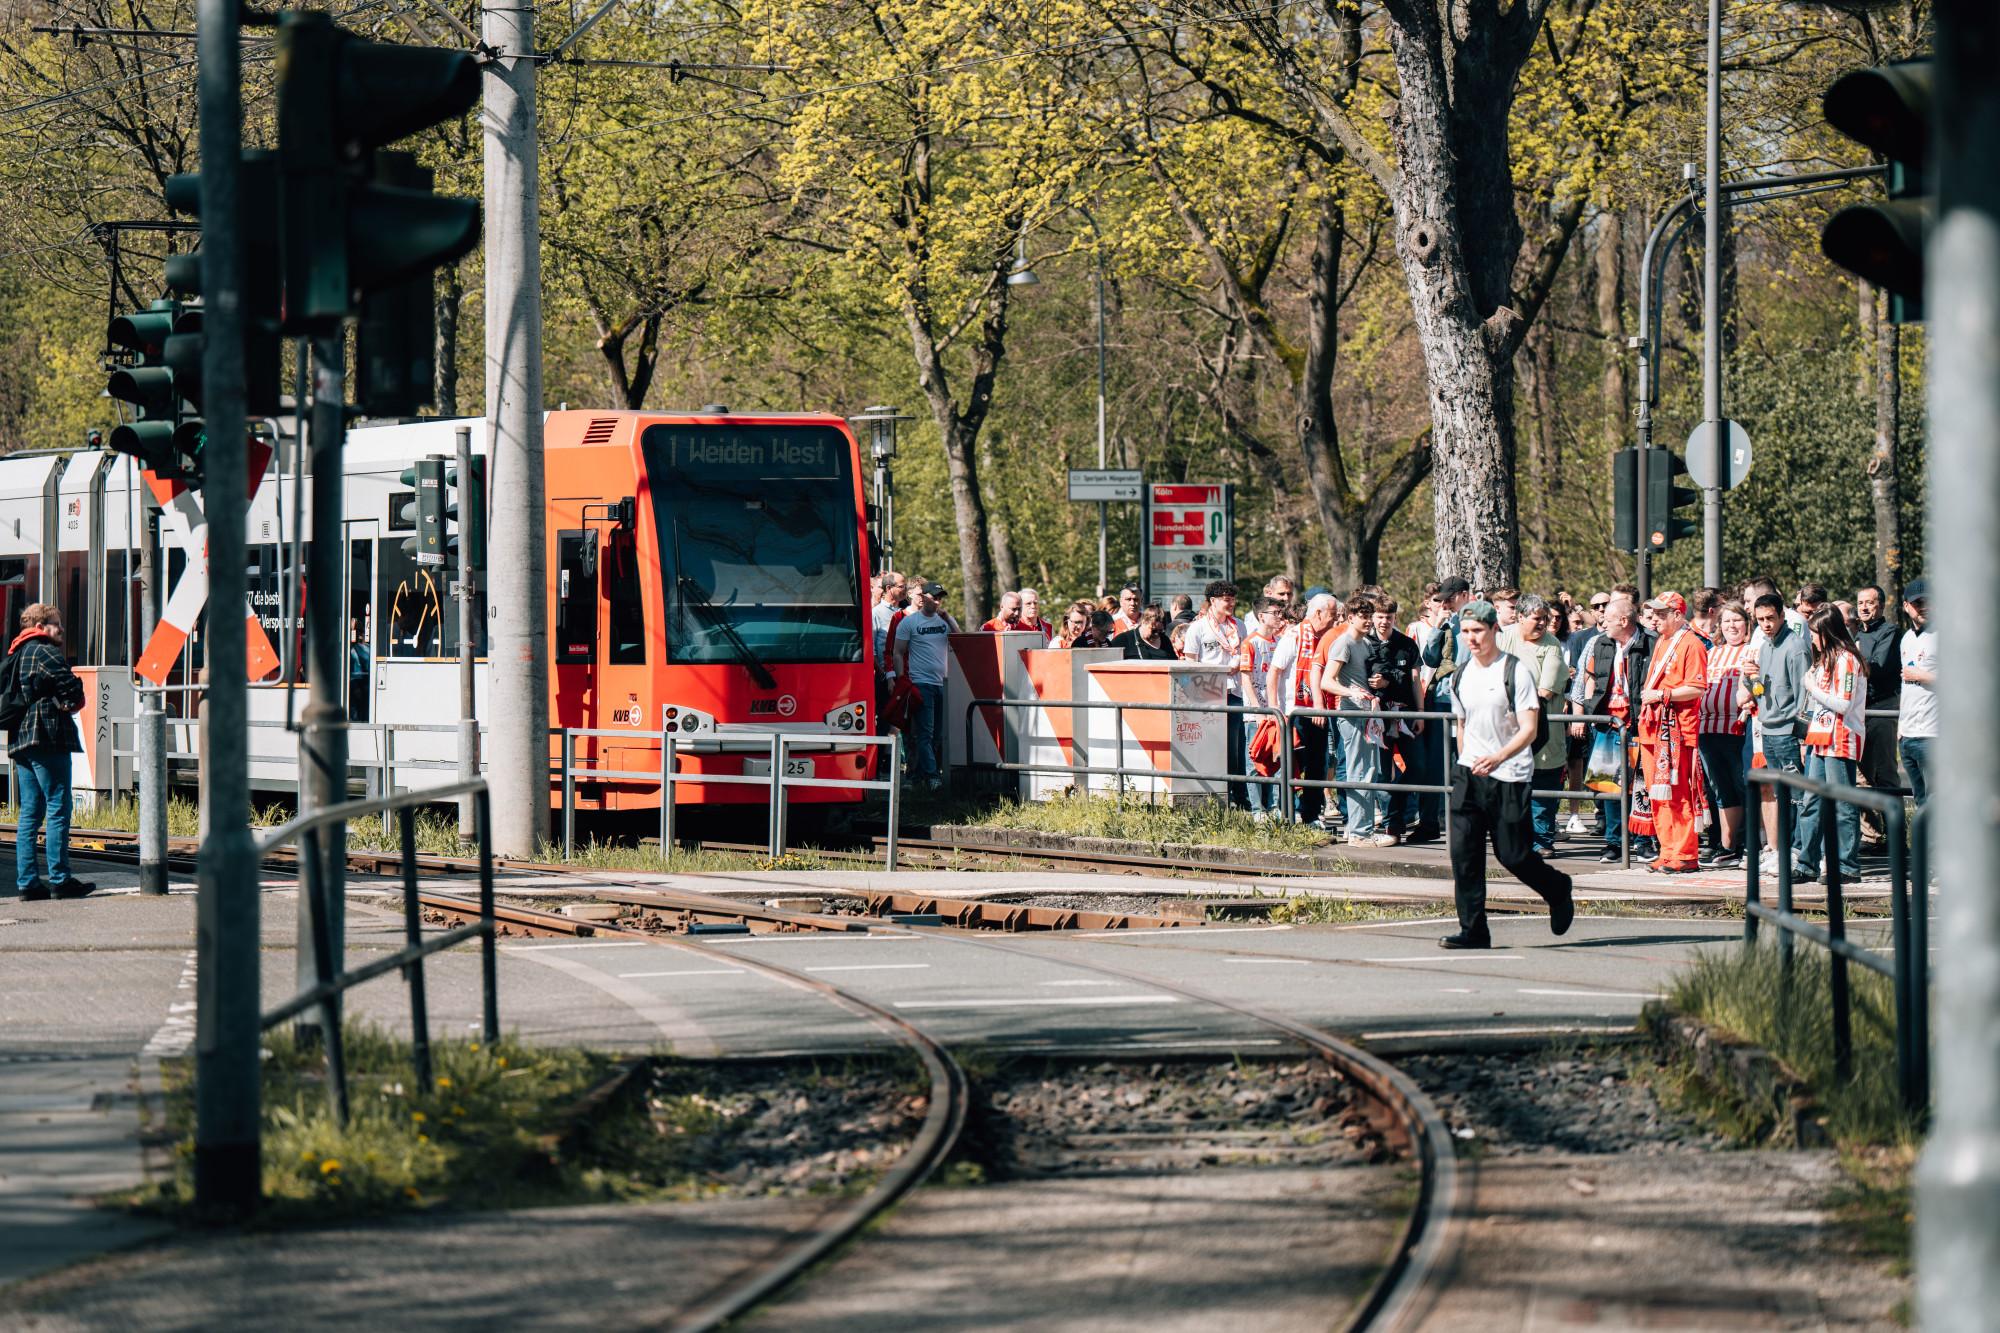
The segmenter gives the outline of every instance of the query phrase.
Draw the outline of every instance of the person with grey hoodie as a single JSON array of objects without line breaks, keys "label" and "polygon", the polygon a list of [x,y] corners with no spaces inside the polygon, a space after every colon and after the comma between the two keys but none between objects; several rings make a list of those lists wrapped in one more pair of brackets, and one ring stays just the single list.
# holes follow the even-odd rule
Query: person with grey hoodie
[{"label": "person with grey hoodie", "polygon": [[[1787,623],[1783,601],[1775,592],[1757,596],[1752,608],[1757,630],[1751,637],[1752,657],[1740,676],[1738,702],[1754,710],[1754,717],[1744,733],[1753,756],[1761,748],[1765,767],[1792,773],[1802,773],[1801,741],[1806,727],[1804,683],[1809,664],[1805,633]],[[1766,784],[1762,791],[1762,815],[1764,836],[1763,868],[1775,872],[1777,860],[1778,799],[1797,800],[1792,790]],[[1784,849],[1787,856],[1796,855],[1795,847]],[[1796,839],[1798,820],[1793,819],[1792,828]],[[1755,765],[1746,757],[1746,768]]]}]

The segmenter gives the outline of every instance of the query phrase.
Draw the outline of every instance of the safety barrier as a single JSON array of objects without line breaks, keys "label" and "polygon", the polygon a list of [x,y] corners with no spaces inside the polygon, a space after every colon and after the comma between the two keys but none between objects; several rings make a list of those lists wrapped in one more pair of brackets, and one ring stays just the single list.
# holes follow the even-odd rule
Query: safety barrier
[{"label": "safety barrier", "polygon": [[[660,784],[660,841],[662,860],[669,860],[674,846],[675,787],[683,783],[760,786],[769,789],[768,853],[774,860],[786,853],[787,790],[803,788],[878,791],[886,793],[888,831],[885,843],[885,870],[897,869],[902,744],[900,734],[872,735],[826,732],[769,732],[769,774],[678,773],[676,761],[680,732],[669,729],[664,707],[661,730],[563,728],[556,731],[560,738],[561,829],[564,860],[574,855],[575,789],[576,781],[640,781]],[[786,774],[792,746],[827,746],[831,744],[885,748],[889,776],[875,779],[824,778]],[[610,738],[659,742],[662,765],[658,770],[617,770],[577,765],[575,741],[580,738]]]},{"label": "safety barrier", "polygon": [[[260,1017],[261,1030],[267,1030],[310,1009],[319,1009],[328,1069],[329,1096],[337,1123],[345,1126],[349,1111],[341,1020],[341,995],[350,988],[395,970],[404,972],[410,995],[413,1059],[418,1087],[426,1095],[433,1090],[423,959],[474,937],[481,939],[483,1035],[488,1044],[500,1039],[496,977],[496,940],[490,835],[490,799],[485,780],[473,780],[444,788],[339,804],[306,813],[270,831],[256,842],[258,860],[293,842],[298,842],[297,861],[311,919],[315,984]],[[322,829],[368,815],[386,816],[393,810],[399,815],[406,947],[354,969],[334,971],[327,894],[323,878]],[[422,940],[414,815],[420,805],[464,795],[474,796],[479,862],[480,920]]]},{"label": "safety barrier", "polygon": [[[1000,761],[969,762],[963,767],[988,772],[1014,772],[1157,779],[1168,777],[1206,783],[1278,786],[1281,815],[1288,822],[1296,819],[1294,792],[1299,789],[1379,791],[1388,794],[1449,797],[1450,784],[1300,778],[1295,775],[1295,747],[1289,726],[1279,721],[1280,764],[1277,773],[1266,776],[1169,768]],[[1444,771],[1448,773],[1455,754],[1451,742],[1458,721],[1452,712],[1361,709],[1297,709],[1288,715],[1271,706],[1071,700],[974,698],[965,705],[965,753],[971,756],[974,715],[981,708],[1069,709],[1111,711],[1121,754],[1123,749],[1123,713],[1138,711],[1207,714],[1237,717],[1318,718],[1357,721],[1438,721]],[[1632,842],[1627,818],[1630,802],[1629,725],[1606,714],[1551,714],[1551,727],[1576,723],[1615,725],[1621,738],[1619,791],[1532,789],[1531,796],[1544,799],[1580,799],[1617,804],[1622,863],[1629,868]],[[1445,818],[1441,830],[1448,850],[1451,845],[1450,820]]]},{"label": "safety barrier", "polygon": [[[1751,769],[1750,784],[1804,794],[1820,801],[1821,869],[1825,880],[1827,923],[1824,927],[1795,915],[1793,908],[1793,799],[1787,794],[1776,798],[1777,907],[1762,902],[1758,844],[1761,822],[1755,810],[1746,811],[1746,945],[1755,946],[1761,921],[1777,926],[1781,970],[1789,980],[1795,935],[1829,951],[1835,1077],[1844,1083],[1853,1077],[1852,1012],[1849,963],[1859,964],[1890,979],[1895,1006],[1895,1040],[1899,1092],[1907,1109],[1918,1113],[1928,1104],[1928,810],[1920,810],[1908,824],[1911,841],[1907,843],[1903,798],[1886,792],[1832,784],[1773,768]],[[1892,956],[1887,958],[1847,938],[1836,812],[1832,807],[1843,804],[1877,812],[1884,821],[1889,851]],[[1914,911],[1909,888],[1912,859],[1918,888]]]}]

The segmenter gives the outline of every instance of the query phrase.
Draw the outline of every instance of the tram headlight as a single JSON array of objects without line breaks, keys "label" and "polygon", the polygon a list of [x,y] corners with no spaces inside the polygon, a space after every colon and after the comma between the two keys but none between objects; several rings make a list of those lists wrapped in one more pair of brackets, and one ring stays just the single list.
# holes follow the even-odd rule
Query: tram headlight
[{"label": "tram headlight", "polygon": [[865,703],[848,703],[831,710],[825,715],[825,724],[829,730],[859,734],[867,733],[867,707]]},{"label": "tram headlight", "polygon": [[669,734],[686,735],[716,731],[716,725],[712,717],[698,710],[682,706],[668,706],[663,709],[662,729]]}]

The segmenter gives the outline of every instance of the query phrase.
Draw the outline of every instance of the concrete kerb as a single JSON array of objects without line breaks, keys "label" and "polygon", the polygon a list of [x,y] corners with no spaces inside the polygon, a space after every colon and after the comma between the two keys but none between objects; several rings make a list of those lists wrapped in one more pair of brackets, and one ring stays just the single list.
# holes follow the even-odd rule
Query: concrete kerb
[{"label": "concrete kerb", "polygon": [[1643,1009],[1640,1024],[1666,1064],[1684,1060],[1701,1076],[1755,1115],[1766,1117],[1775,1128],[1770,1141],[1764,1145],[1806,1150],[1831,1147],[1823,1111],[1810,1085],[1770,1052],[1690,1016],[1675,1013],[1663,1002],[1654,1002]]}]

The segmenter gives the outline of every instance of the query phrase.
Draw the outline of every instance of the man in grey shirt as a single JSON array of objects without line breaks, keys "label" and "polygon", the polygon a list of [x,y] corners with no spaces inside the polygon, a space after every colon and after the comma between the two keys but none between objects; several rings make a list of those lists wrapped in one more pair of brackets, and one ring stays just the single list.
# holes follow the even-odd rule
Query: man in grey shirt
[{"label": "man in grey shirt", "polygon": [[[1738,701],[1754,703],[1756,714],[1752,727],[1746,729],[1746,744],[1760,743],[1767,768],[1794,773],[1802,772],[1800,746],[1803,730],[1804,680],[1809,663],[1804,631],[1792,628],[1786,621],[1782,599],[1773,592],[1758,597],[1752,607],[1758,630],[1752,637],[1753,660],[1742,672]],[[1775,870],[1777,863],[1777,803],[1781,788],[1764,784],[1762,795],[1765,868]],[[1786,801],[1796,800],[1792,791],[1784,788]],[[1786,855],[1796,855],[1796,848],[1785,849]]]}]

